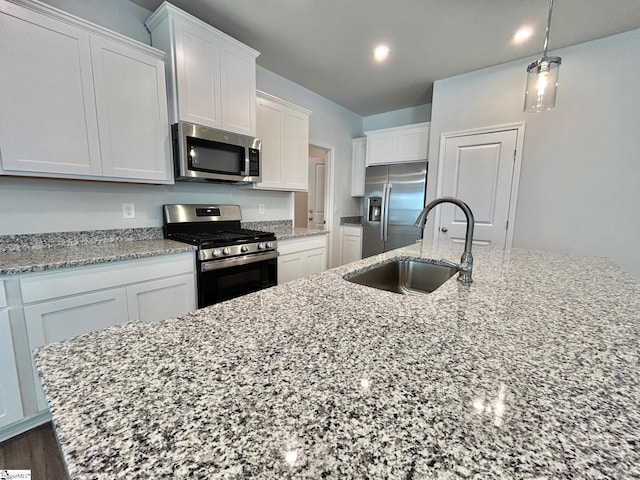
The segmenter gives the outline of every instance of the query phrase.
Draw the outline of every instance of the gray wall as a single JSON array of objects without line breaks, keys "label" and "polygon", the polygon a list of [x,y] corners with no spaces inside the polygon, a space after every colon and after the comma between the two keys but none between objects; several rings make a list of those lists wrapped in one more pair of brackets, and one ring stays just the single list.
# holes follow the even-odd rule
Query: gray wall
[{"label": "gray wall", "polygon": [[[522,113],[527,59],[439,81],[435,83],[432,114],[430,153],[430,172],[436,173],[441,133],[525,121],[526,129],[513,246],[608,256],[640,279],[640,255],[637,250],[640,237],[640,157],[640,137],[638,130],[640,115],[640,96],[637,91],[640,74],[640,29],[622,34],[551,52],[562,57],[556,109],[537,114]],[[430,175],[427,200],[434,197],[436,175]]]},{"label": "gray wall", "polygon": [[429,104],[419,106],[401,109],[397,110],[369,116],[363,118],[363,130],[366,131],[393,127],[425,122],[430,121],[432,105]]},{"label": "gray wall", "polygon": [[[89,229],[158,226],[162,224],[161,205],[165,203],[229,202],[241,204],[244,219],[251,221],[293,219],[292,193],[285,192],[255,191],[236,186],[180,183],[173,186],[161,186],[82,181],[0,177],[0,234],[29,233],[56,231],[72,231]],[[362,135],[362,117],[288,80],[262,68],[257,69],[257,87],[262,90],[313,111],[310,120],[310,141],[321,146],[335,148],[335,180],[334,211],[335,227],[339,227],[339,216],[359,215],[359,201],[350,197],[351,153],[351,138]],[[149,38],[144,22],[151,12],[125,0],[44,0],[48,4],[148,44]],[[122,219],[121,208],[123,202],[136,204],[136,219]],[[258,214],[259,203],[266,204],[265,214]],[[335,247],[333,251],[336,265],[339,260],[339,250]],[[334,245],[338,246],[337,234]]]}]

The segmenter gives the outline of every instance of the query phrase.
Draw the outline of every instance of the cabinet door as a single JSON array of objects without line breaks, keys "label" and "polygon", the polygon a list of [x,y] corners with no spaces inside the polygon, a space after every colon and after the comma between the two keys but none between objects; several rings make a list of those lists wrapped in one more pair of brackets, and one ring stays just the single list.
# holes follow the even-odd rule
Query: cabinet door
[{"label": "cabinet door", "polygon": [[1,0],[0,5],[0,65],[3,72],[0,77],[0,151],[4,173],[41,173],[95,175],[101,175],[101,166],[92,74],[89,34],[75,27]]},{"label": "cabinet door", "polygon": [[257,117],[257,136],[261,141],[261,167],[262,171],[261,175],[262,179],[256,186],[259,188],[280,188],[282,185],[282,162],[283,148],[282,144],[283,116],[283,106],[268,99],[258,98],[256,107]]},{"label": "cabinet door", "polygon": [[[29,347],[30,351],[46,344],[67,339],[76,336],[103,329],[127,321],[127,311],[126,294],[124,288],[113,289],[45,302],[24,307],[25,320],[27,329]],[[45,410],[47,405],[34,364],[34,377],[37,394],[37,402],[39,410]]]},{"label": "cabinet door", "polygon": [[146,282],[127,287],[127,297],[129,320],[146,322],[157,321],[178,316],[196,309],[195,283],[193,274],[186,274],[169,278]]},{"label": "cabinet door", "polygon": [[23,418],[23,413],[21,396],[19,386],[12,336],[9,323],[8,312],[5,310],[0,310],[0,364],[2,367],[0,369],[0,427],[6,426]]},{"label": "cabinet door", "polygon": [[397,151],[396,158],[396,162],[408,162],[419,161],[427,159],[428,153],[429,127],[419,126],[421,127],[409,128],[405,129],[397,133],[396,147]]},{"label": "cabinet door", "polygon": [[374,165],[382,165],[394,163],[395,159],[396,134],[392,132],[375,134],[367,136],[366,149],[366,162],[367,166]]},{"label": "cabinet door", "polygon": [[364,196],[365,190],[365,182],[366,166],[365,162],[366,148],[366,138],[359,138],[352,141],[352,166],[351,189],[351,196],[356,197],[360,197]]},{"label": "cabinet door", "polygon": [[305,276],[305,257],[303,253],[291,253],[293,254],[281,255],[278,258],[278,283],[279,285]]},{"label": "cabinet door", "polygon": [[256,64],[254,57],[235,49],[227,48],[221,48],[220,52],[222,125],[222,129],[245,135],[256,136]]},{"label": "cabinet door", "polygon": [[341,263],[344,264],[350,263],[361,259],[362,251],[362,228],[353,226],[342,226],[341,253]]},{"label": "cabinet door", "polygon": [[305,271],[305,276],[321,272],[326,270],[326,251],[325,247],[320,249],[316,249],[306,252],[305,259],[306,270]]},{"label": "cabinet door", "polygon": [[180,120],[186,121],[214,128],[222,128],[221,109],[221,94],[220,51],[219,47],[211,38],[209,33],[200,27],[186,24],[178,19],[174,20],[175,31],[176,67],[178,94],[178,114]]},{"label": "cabinet door", "polygon": [[282,173],[283,184],[287,190],[304,191],[308,190],[309,126],[309,118],[307,114],[292,109],[286,108],[284,111]]},{"label": "cabinet door", "polygon": [[94,71],[94,80],[101,151],[102,155],[103,175],[122,178],[154,180],[168,182],[172,181],[172,172],[169,153],[169,136],[164,69],[163,62],[127,46],[96,36],[91,36],[91,43]]}]

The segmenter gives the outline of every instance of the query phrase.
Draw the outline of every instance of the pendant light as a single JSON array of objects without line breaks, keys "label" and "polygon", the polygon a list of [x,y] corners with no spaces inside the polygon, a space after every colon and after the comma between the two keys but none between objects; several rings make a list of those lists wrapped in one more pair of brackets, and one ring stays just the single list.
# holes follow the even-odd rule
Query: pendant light
[{"label": "pendant light", "polygon": [[549,7],[548,18],[543,49],[543,56],[537,60],[529,64],[527,68],[527,80],[525,98],[524,112],[529,113],[533,113],[548,110],[555,107],[559,69],[561,62],[561,57],[551,57],[547,56],[548,42],[551,20],[553,4],[553,0],[550,0]]}]

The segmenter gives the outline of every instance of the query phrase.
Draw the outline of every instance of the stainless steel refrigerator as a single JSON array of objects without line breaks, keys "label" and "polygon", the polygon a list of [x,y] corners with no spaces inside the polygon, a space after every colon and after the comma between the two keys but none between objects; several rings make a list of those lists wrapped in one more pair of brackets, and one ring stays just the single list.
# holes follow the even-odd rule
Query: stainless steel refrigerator
[{"label": "stainless steel refrigerator", "polygon": [[427,169],[427,162],[412,163],[367,167],[366,171],[363,224],[363,237],[362,254],[363,258],[412,244],[419,240],[422,236],[422,229],[414,226],[414,222],[424,206]]}]

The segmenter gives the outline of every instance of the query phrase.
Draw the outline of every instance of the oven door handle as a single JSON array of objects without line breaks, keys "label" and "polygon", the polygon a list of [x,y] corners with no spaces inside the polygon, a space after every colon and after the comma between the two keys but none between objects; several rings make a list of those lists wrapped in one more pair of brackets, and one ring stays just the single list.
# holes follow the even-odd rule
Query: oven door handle
[{"label": "oven door handle", "polygon": [[254,263],[272,259],[279,257],[277,250],[268,252],[235,257],[213,261],[201,262],[201,272],[205,272]]}]

